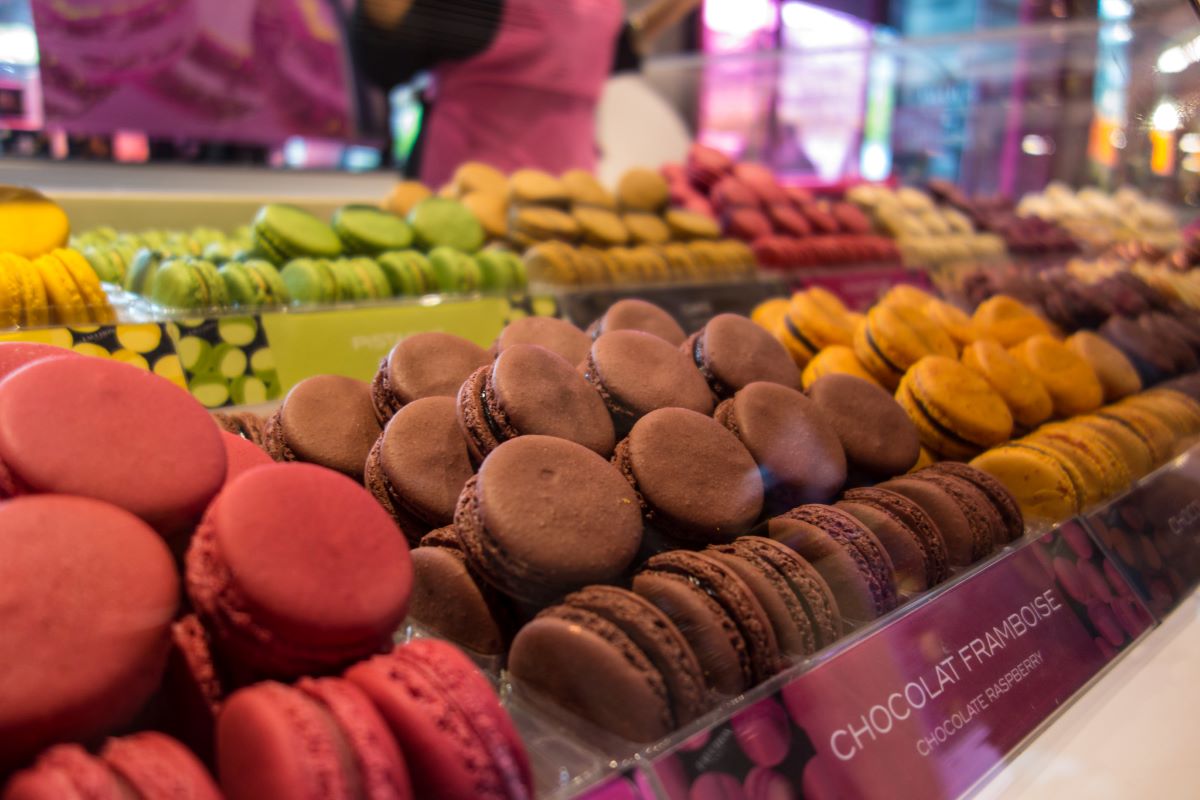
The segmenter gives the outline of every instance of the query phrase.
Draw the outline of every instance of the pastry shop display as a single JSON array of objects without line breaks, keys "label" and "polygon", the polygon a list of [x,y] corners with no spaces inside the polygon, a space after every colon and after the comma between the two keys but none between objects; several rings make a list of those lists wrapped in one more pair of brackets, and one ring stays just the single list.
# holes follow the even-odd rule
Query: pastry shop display
[{"label": "pastry shop display", "polygon": [[1079,245],[1067,230],[1051,219],[1030,215],[1018,215],[1015,201],[1002,196],[969,196],[951,182],[939,179],[926,182],[926,188],[938,201],[965,214],[979,231],[997,234],[1002,237],[1008,252],[1015,257],[1036,257],[1040,258],[1069,256],[1078,253]]},{"label": "pastry shop display", "polygon": [[1068,230],[1074,238],[1092,249],[1100,249],[1117,242],[1139,241],[1169,251],[1182,243],[1177,219],[1171,208],[1163,203],[1150,199],[1131,187],[1124,187],[1111,194],[1090,187],[1074,190],[1061,182],[1052,182],[1041,192],[1028,194],[1021,199],[1016,208],[1017,215],[1037,217],[1055,222]]}]

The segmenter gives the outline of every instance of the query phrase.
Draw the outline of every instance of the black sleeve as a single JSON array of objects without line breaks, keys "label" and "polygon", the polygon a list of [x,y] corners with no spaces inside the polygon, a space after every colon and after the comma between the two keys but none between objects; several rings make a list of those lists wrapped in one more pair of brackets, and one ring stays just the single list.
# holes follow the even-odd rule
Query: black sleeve
[{"label": "black sleeve", "polygon": [[640,70],[642,65],[642,56],[636,51],[634,32],[632,27],[627,20],[623,25],[615,44],[612,72],[616,73]]},{"label": "black sleeve", "polygon": [[417,72],[429,69],[443,61],[464,59],[480,53],[490,45],[498,31],[504,0],[414,0],[407,14],[395,29],[383,29],[372,24],[363,11],[361,2],[356,3],[351,28],[351,36],[357,65],[368,80],[387,89],[410,80]]}]

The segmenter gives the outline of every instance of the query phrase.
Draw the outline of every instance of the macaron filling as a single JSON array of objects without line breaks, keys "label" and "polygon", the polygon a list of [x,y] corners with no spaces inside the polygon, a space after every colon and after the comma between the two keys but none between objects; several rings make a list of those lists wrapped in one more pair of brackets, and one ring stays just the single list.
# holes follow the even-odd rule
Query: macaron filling
[{"label": "macaron filling", "polygon": [[597,367],[593,352],[589,350],[584,366],[584,376],[600,395],[605,405],[614,418],[618,430],[629,427],[638,417],[636,412],[619,401],[615,396],[610,393],[605,385]]},{"label": "macaron filling", "polygon": [[787,332],[812,353],[816,355],[822,348],[818,346],[809,338],[804,335],[795,324],[790,316],[785,316],[783,320]]},{"label": "macaron filling", "polygon": [[896,365],[894,361],[887,356],[879,346],[868,323],[864,329],[866,341],[872,352],[881,360],[884,365],[899,377],[904,375],[905,370]]},{"label": "macaron filling", "polygon": [[689,350],[693,361],[709,385],[714,394],[720,397],[726,397],[729,393],[721,382],[714,374],[705,353],[704,329],[693,334],[686,346],[690,345]]},{"label": "macaron filling", "polygon": [[460,405],[467,435],[480,460],[502,443],[520,435],[519,431],[513,426],[495,398],[493,367],[487,366],[475,371],[466,381],[460,391]]},{"label": "macaron filling", "polygon": [[291,462],[297,460],[294,451],[287,445],[282,429],[281,415],[282,409],[271,415],[264,424],[262,435],[262,447],[272,459],[278,462]]}]

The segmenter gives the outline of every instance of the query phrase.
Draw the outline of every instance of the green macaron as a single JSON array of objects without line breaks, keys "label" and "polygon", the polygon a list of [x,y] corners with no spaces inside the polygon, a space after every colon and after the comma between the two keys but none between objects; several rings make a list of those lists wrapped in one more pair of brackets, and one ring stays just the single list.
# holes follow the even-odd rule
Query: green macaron
[{"label": "green macaron", "polygon": [[262,207],[256,215],[253,226],[253,242],[256,249],[275,264],[283,264],[296,257],[335,258],[343,252],[342,243],[332,227],[305,210],[288,204],[269,204]]},{"label": "green macaron", "polygon": [[335,302],[338,298],[337,282],[329,262],[320,259],[306,258],[298,258],[290,261],[281,269],[280,276],[294,304],[321,304]]},{"label": "green macaron", "polygon": [[221,279],[216,269],[210,262],[175,258],[163,262],[155,274],[150,292],[151,299],[160,305],[169,308],[195,310],[218,308],[227,304],[228,297]]},{"label": "green macaron", "polygon": [[383,271],[389,283],[393,296],[415,296],[427,292],[424,274],[416,261],[424,262],[427,268],[428,263],[424,256],[417,251],[407,250],[384,253],[377,257],[376,262]]},{"label": "green macaron", "polygon": [[348,205],[337,210],[332,219],[332,227],[343,243],[347,252],[372,255],[391,250],[400,250],[410,246],[413,238],[412,230],[404,220],[397,216],[374,206],[364,205]]},{"label": "green macaron", "polygon": [[391,285],[386,275],[373,258],[366,257],[357,257],[341,260],[334,265],[339,269],[349,272],[356,287],[356,299],[383,299],[392,296]]},{"label": "green macaron", "polygon": [[90,245],[83,248],[82,253],[94,270],[101,281],[111,283],[122,284],[124,279],[124,264],[119,254],[111,247],[99,245]]},{"label": "green macaron", "polygon": [[288,302],[288,294],[286,288],[274,267],[264,260],[245,263],[231,261],[223,265],[219,270],[231,304],[244,307],[283,305]]},{"label": "green macaron", "polygon": [[148,294],[154,282],[155,276],[166,257],[159,251],[148,248],[142,248],[135,255],[126,273],[124,287],[127,291],[137,294]]},{"label": "green macaron", "polygon": [[485,240],[485,233],[477,218],[470,210],[457,201],[439,197],[429,197],[415,204],[408,217],[417,246],[427,250],[444,246],[451,247],[466,253],[473,253],[481,248]]},{"label": "green macaron", "polygon": [[250,259],[243,262],[245,267],[257,276],[267,287],[268,303],[274,305],[287,305],[290,301],[290,295],[286,285],[283,281],[277,268],[268,261],[261,259]]},{"label": "green macaron", "polygon": [[471,256],[453,248],[444,246],[434,248],[428,255],[428,259],[436,278],[437,290],[444,293],[469,293],[479,290],[482,277],[479,266]]}]

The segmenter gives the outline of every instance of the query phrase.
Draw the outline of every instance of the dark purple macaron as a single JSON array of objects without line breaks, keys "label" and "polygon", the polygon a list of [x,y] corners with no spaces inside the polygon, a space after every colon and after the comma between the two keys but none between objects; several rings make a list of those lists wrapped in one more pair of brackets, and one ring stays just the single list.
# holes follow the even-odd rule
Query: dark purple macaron
[{"label": "dark purple macaron", "polygon": [[1014,497],[1002,483],[988,473],[961,462],[944,461],[927,468],[930,472],[948,474],[969,482],[986,495],[1001,518],[1004,528],[1004,535],[995,541],[997,545],[1018,540],[1024,536],[1025,528],[1022,512]]},{"label": "dark purple macaron", "polygon": [[565,359],[542,346],[519,344],[507,347],[492,364],[479,368],[463,383],[457,398],[458,419],[473,460],[478,463],[501,443],[521,435],[536,434],[559,437],[578,443],[607,458],[612,454],[615,438],[612,420],[600,395]]},{"label": "dark purple macaron", "polygon": [[636,493],[615,467],[591,450],[564,439],[529,434],[501,444],[484,460],[477,475],[466,482],[453,519],[470,565],[487,582],[509,596],[534,603],[548,601],[588,584],[615,582],[631,564],[641,544],[643,530],[640,505]]},{"label": "dark purple macaron", "polygon": [[980,492],[968,493],[958,486],[957,491],[939,482],[918,476],[921,472],[887,481],[877,487],[900,494],[918,504],[934,521],[946,545],[950,567],[966,567],[992,550],[992,535],[991,520],[985,515],[990,512],[998,527],[1002,525],[999,516]]},{"label": "dark purple macaron", "polygon": [[561,604],[547,608],[518,632],[508,658],[508,671],[519,684],[532,687],[583,718],[632,742],[654,741],[697,718],[708,706],[709,695],[700,662],[688,641],[667,615],[638,594],[612,586],[589,586],[564,598]]},{"label": "dark purple macaron", "polygon": [[825,412],[802,393],[775,383],[755,382],[742,388],[731,398],[721,402],[714,413],[714,418],[733,433],[750,453],[762,472],[768,514],[780,513],[803,503],[828,502],[841,490],[846,478],[846,460],[842,446]]},{"label": "dark purple macaron", "polygon": [[836,506],[850,514],[869,529],[887,550],[895,571],[897,589],[902,594],[914,594],[944,581],[949,575],[947,548],[935,523],[919,505],[900,494],[875,487],[866,487],[850,490]]},{"label": "dark purple macaron", "polygon": [[729,541],[749,531],[761,514],[763,502],[763,484],[757,467],[749,452],[731,433],[710,417],[681,408],[665,408],[650,412],[639,420],[617,446],[613,462],[640,496],[647,522],[672,539],[699,544]]},{"label": "dark purple macaron", "polygon": [[505,326],[493,345],[496,356],[500,354],[507,348],[516,344],[528,344],[539,345],[559,355],[572,365],[577,365],[585,359],[591,342],[590,337],[577,327],[563,320],[551,317],[530,316],[515,321]]},{"label": "dark purple macaron", "polygon": [[470,568],[455,530],[452,526],[437,529],[427,534],[411,552],[414,580],[408,617],[427,630],[464,648],[483,655],[499,655],[504,652],[516,627],[516,612],[509,600],[477,577]]},{"label": "dark purple macaron", "polygon": [[810,562],[825,579],[836,599],[844,620],[863,622],[872,620],[895,608],[898,601],[892,564],[886,550],[869,530],[848,513],[830,506],[812,504],[799,507],[768,522],[767,531],[769,537],[786,545]]},{"label": "dark purple macaron", "polygon": [[757,536],[744,536],[730,544],[711,546],[704,551],[721,560],[738,574],[752,590],[770,619],[781,650],[785,655],[800,656],[810,654],[838,639],[842,631],[841,615],[830,587],[813,566],[791,549],[771,539]]},{"label": "dark purple macaron", "polygon": [[740,693],[773,675],[781,666],[781,656],[770,620],[752,591],[734,571],[712,555],[676,549],[653,556],[633,578],[633,590],[663,611],[688,640],[700,663],[708,686],[718,693],[730,695]]},{"label": "dark purple macaron", "polygon": [[801,388],[800,372],[786,350],[769,332],[746,317],[727,313],[715,316],[700,330],[687,339],[681,348],[699,369],[714,393],[721,399],[731,397],[744,386],[757,381],[773,382],[797,390]]},{"label": "dark purple macaron", "polygon": [[1101,326],[1098,332],[1127,356],[1137,370],[1145,387],[1159,382],[1174,373],[1175,360],[1168,350],[1164,349],[1156,336],[1133,320],[1121,316],[1113,315]]},{"label": "dark purple macaron", "polygon": [[390,420],[367,457],[364,479],[366,487],[393,517],[413,547],[429,530],[451,524],[458,497],[464,485],[474,472],[466,442],[459,427],[453,399],[439,396],[423,398],[407,404]]},{"label": "dark purple macaron", "polygon": [[285,398],[279,410],[266,421],[263,433],[263,448],[275,461],[301,461],[333,469],[362,482],[367,456],[382,431],[372,402],[370,386],[365,382],[338,375],[318,375],[306,379],[295,385]]},{"label": "dark purple macaron", "polygon": [[708,385],[686,356],[679,350],[658,337],[641,331],[623,330],[604,334],[594,341],[580,369],[587,380],[597,389],[609,410],[619,435],[623,435],[639,418],[656,409],[672,407],[684,408],[707,415],[712,413],[714,400]]},{"label": "dark purple macaron", "polygon": [[872,383],[855,376],[843,374],[828,374],[816,380],[808,389],[807,395],[822,411],[844,448],[851,485],[868,484],[906,473],[918,460],[920,445],[917,429],[904,410],[889,393]]},{"label": "dark purple macaron", "polygon": [[681,346],[687,335],[675,319],[668,313],[654,304],[635,298],[619,300],[610,307],[605,314],[590,325],[587,331],[594,339],[607,332],[619,330],[637,330],[655,335],[674,346]]},{"label": "dark purple macaron", "polygon": [[372,398],[380,423],[384,424],[404,405],[418,399],[435,396],[455,396],[463,381],[475,370],[491,361],[491,356],[483,348],[464,338],[441,332],[422,332],[401,339],[382,362],[372,384]]},{"label": "dark purple macaron", "polygon": [[1200,337],[1188,326],[1180,322],[1172,316],[1163,312],[1149,312],[1138,318],[1138,324],[1158,340],[1162,349],[1173,360],[1173,373],[1180,374],[1195,371],[1200,365],[1198,358],[1200,351]]}]

